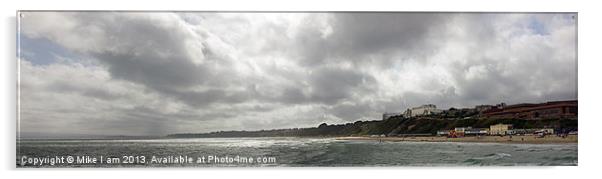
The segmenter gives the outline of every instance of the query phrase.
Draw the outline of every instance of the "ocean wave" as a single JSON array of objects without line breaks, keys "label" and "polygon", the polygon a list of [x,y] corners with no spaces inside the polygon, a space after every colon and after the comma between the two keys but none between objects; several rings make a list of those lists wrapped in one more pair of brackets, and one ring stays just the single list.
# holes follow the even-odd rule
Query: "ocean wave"
[{"label": "ocean wave", "polygon": [[512,155],[507,153],[490,153],[492,154],[488,154],[482,157],[475,157],[470,159],[483,160],[497,160],[505,158],[509,158],[513,156]]}]

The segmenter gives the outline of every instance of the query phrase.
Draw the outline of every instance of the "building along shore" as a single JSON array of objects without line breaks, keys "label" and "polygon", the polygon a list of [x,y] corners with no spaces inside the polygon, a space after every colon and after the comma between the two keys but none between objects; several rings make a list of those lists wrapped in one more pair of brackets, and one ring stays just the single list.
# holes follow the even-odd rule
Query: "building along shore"
[{"label": "building along shore", "polygon": [[528,135],[512,136],[508,135],[506,136],[470,136],[458,138],[451,138],[440,136],[426,136],[404,137],[380,137],[382,136],[374,137],[365,136],[357,137],[337,137],[336,140],[366,140],[377,141],[400,142],[464,142],[487,143],[498,143],[529,144],[547,144],[570,143],[578,143],[578,135],[568,135],[563,137],[554,135],[539,136],[537,135]]}]

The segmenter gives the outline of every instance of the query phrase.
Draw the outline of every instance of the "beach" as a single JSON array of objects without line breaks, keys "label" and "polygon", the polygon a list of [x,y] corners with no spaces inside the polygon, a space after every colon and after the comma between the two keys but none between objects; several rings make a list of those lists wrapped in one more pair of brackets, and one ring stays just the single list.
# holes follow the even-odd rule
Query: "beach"
[{"label": "beach", "polygon": [[536,144],[547,144],[570,143],[578,143],[578,135],[570,135],[565,137],[561,137],[554,135],[549,135],[542,137],[534,135],[524,135],[522,136],[469,136],[457,138],[450,138],[443,136],[427,136],[405,137],[371,137],[367,136],[349,137],[337,137],[336,140],[375,140],[380,141],[399,142],[403,141],[416,142],[465,142],[488,143],[513,143]]}]

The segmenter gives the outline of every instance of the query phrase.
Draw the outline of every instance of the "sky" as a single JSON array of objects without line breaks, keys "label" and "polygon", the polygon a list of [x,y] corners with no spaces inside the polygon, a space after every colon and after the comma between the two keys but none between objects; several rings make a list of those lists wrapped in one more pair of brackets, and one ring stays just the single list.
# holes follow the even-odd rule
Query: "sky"
[{"label": "sky", "polygon": [[335,124],[381,119],[384,112],[401,112],[407,108],[424,104],[434,104],[441,109],[476,106],[480,104],[527,103],[577,99],[576,14],[569,13],[274,13],[156,12],[48,12],[24,11],[20,13],[18,37],[20,111],[19,131],[24,134],[41,135],[164,135],[176,133],[197,133],[232,130],[254,130],[305,127],[315,127],[322,123]]}]

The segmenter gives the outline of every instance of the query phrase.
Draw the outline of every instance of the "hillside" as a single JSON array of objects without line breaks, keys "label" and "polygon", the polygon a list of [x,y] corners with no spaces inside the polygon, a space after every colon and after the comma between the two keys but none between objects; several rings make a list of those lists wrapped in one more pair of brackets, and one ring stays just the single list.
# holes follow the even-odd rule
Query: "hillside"
[{"label": "hillside", "polygon": [[338,136],[352,136],[375,135],[425,134],[435,134],[438,130],[451,129],[455,127],[463,127],[470,126],[476,128],[488,128],[490,125],[502,123],[507,124],[513,124],[514,128],[554,128],[558,130],[577,130],[577,119],[568,119],[564,118],[535,120],[507,119],[453,119],[426,117],[411,118],[393,117],[386,120],[376,121],[359,121],[352,123],[333,125],[322,124],[317,127],[309,128],[280,129],[253,131],[223,131],[207,133],[197,133],[175,134],[170,135],[167,137],[185,138],[222,137],[315,137]]}]

